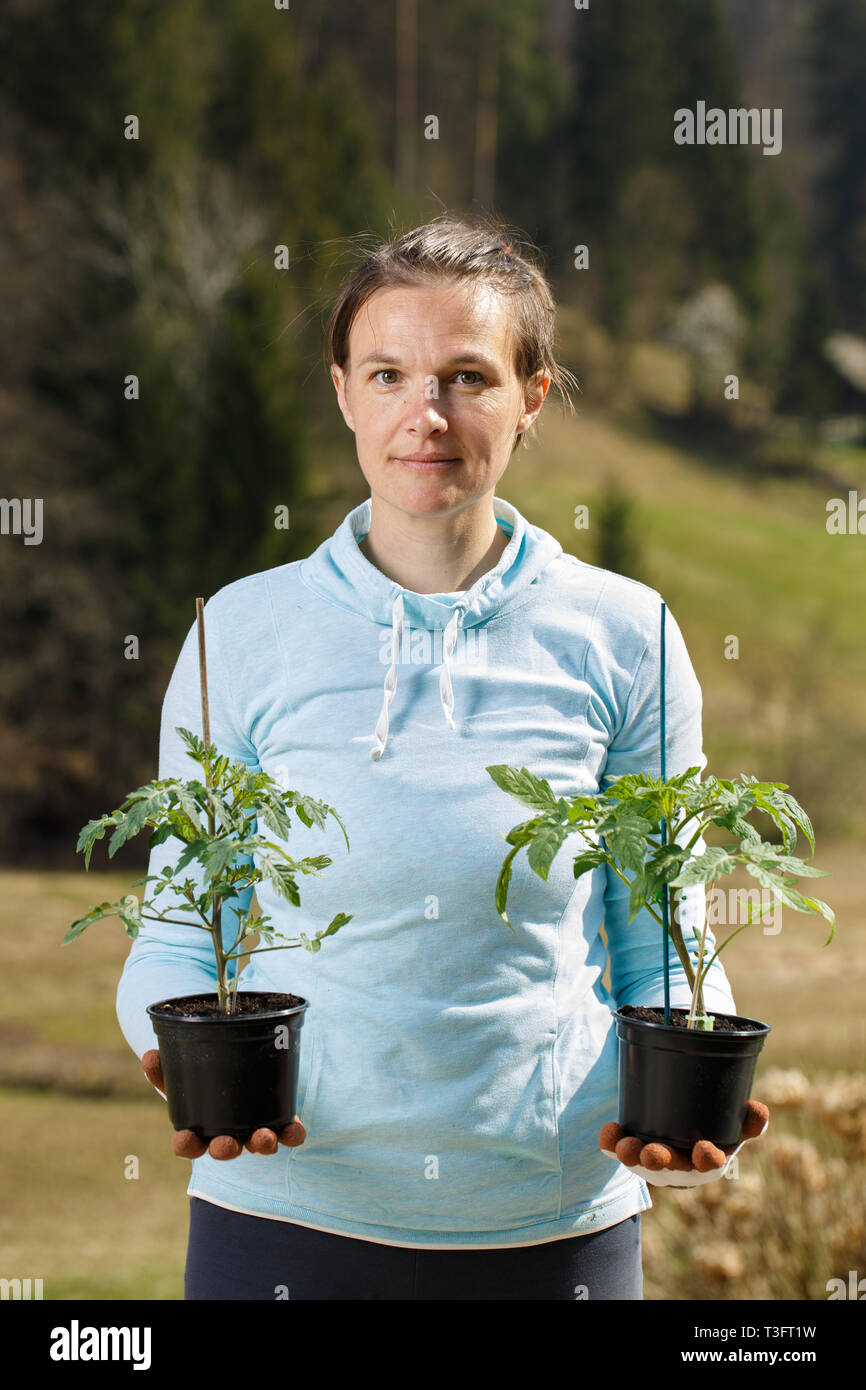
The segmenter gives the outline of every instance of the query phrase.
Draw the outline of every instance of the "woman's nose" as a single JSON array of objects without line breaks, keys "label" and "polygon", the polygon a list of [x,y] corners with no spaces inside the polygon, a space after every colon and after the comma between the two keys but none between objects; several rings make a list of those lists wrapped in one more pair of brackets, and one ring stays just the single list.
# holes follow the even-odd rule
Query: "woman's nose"
[{"label": "woman's nose", "polygon": [[433,426],[448,423],[438,393],[438,382],[435,376],[430,375],[416,386],[410,385],[405,400],[407,421],[423,425]]}]

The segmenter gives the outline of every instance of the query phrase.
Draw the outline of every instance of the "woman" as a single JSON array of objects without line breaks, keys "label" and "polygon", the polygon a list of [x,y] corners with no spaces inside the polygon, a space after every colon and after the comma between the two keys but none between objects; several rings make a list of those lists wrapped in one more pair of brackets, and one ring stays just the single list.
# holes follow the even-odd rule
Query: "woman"
[{"label": "woman", "polygon": [[[641,1299],[640,1213],[651,1205],[645,1181],[598,1149],[599,1128],[616,1113],[617,1043],[610,1011],[616,1004],[663,1001],[657,924],[645,913],[629,925],[621,882],[602,868],[575,881],[567,854],[556,857],[546,883],[516,861],[509,898],[512,933],[495,910],[494,887],[517,810],[485,771],[490,764],[526,765],[562,795],[598,791],[605,779],[628,770],[658,771],[658,593],[579,560],[495,493],[513,452],[537,419],[552,380],[563,390],[567,375],[553,359],[554,305],[536,263],[484,228],[444,218],[371,251],[344,285],[328,326],[332,377],[371,494],[310,557],[228,583],[206,605],[212,740],[220,749],[337,808],[350,836],[293,828],[292,853],[329,852],[333,862],[321,877],[305,881],[302,906],[291,910],[260,884],[260,908],[310,934],[343,909],[354,919],[317,954],[269,952],[251,957],[245,988],[297,992],[310,1001],[302,1039],[297,1123],[274,1154],[243,1152],[229,1163],[207,1152],[193,1161],[186,1298]],[[155,1046],[145,1006],[157,998],[215,988],[208,946],[196,931],[156,926],[134,942],[117,991],[119,1023],[140,1057]],[[668,615],[667,772],[703,766],[700,690],[676,622]],[[174,729],[199,726],[197,644],[192,625],[164,699],[159,776],[188,775],[188,759]],[[718,960],[704,986],[707,1006],[737,1012]],[[691,997],[682,967],[671,947],[671,1002]],[[149,873],[158,873],[172,853],[163,845],[152,852]],[[605,919],[613,989],[603,988]]]}]

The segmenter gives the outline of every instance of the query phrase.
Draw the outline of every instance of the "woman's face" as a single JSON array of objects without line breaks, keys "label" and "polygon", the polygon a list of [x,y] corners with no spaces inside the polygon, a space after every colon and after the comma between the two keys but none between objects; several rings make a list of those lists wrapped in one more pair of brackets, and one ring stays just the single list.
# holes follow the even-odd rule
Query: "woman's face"
[{"label": "woman's face", "polygon": [[[346,372],[334,363],[331,371],[343,415],[355,434],[359,463],[372,492],[402,511],[414,514],[450,512],[491,493],[507,467],[516,433],[527,429],[540,411],[551,379],[542,372],[525,388],[516,377],[505,301],[486,285],[475,291],[454,282],[445,285],[380,289],[359,310],[351,327]],[[412,461],[411,455],[436,456],[435,467]]]}]

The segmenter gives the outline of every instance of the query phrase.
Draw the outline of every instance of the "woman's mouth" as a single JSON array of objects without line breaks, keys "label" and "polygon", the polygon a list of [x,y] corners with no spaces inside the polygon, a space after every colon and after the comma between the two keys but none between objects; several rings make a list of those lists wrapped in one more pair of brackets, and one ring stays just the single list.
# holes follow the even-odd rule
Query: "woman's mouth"
[{"label": "woman's mouth", "polygon": [[457,458],[445,458],[433,455],[417,455],[415,456],[399,457],[394,460],[409,468],[418,471],[435,471],[442,470],[461,460]]}]

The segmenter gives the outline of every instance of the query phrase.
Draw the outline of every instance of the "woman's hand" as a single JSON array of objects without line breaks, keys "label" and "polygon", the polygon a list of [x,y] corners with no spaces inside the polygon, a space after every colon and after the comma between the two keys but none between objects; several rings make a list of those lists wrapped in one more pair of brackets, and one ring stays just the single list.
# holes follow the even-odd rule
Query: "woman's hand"
[{"label": "woman's hand", "polygon": [[[227,1160],[239,1156],[245,1146],[250,1153],[271,1154],[277,1151],[278,1142],[290,1147],[297,1147],[305,1141],[306,1131],[296,1114],[293,1122],[278,1132],[268,1128],[260,1128],[249,1135],[243,1143],[229,1135],[219,1135],[207,1143],[191,1130],[176,1131],[171,1140],[172,1152],[177,1156],[191,1159],[200,1157],[206,1152],[216,1159]],[[159,1049],[151,1049],[141,1059],[146,1078],[162,1095],[166,1094]]]},{"label": "woman's hand", "polygon": [[[707,1140],[698,1140],[690,1151],[655,1142],[645,1144],[638,1138],[625,1135],[617,1122],[609,1122],[601,1127],[598,1147],[652,1184],[687,1187],[700,1184],[715,1177],[721,1177],[731,1157],[747,1140],[761,1135],[769,1123],[769,1108],[761,1102],[749,1100],[739,1144],[719,1147]],[[672,1180],[679,1174],[683,1175],[683,1181]]]}]

